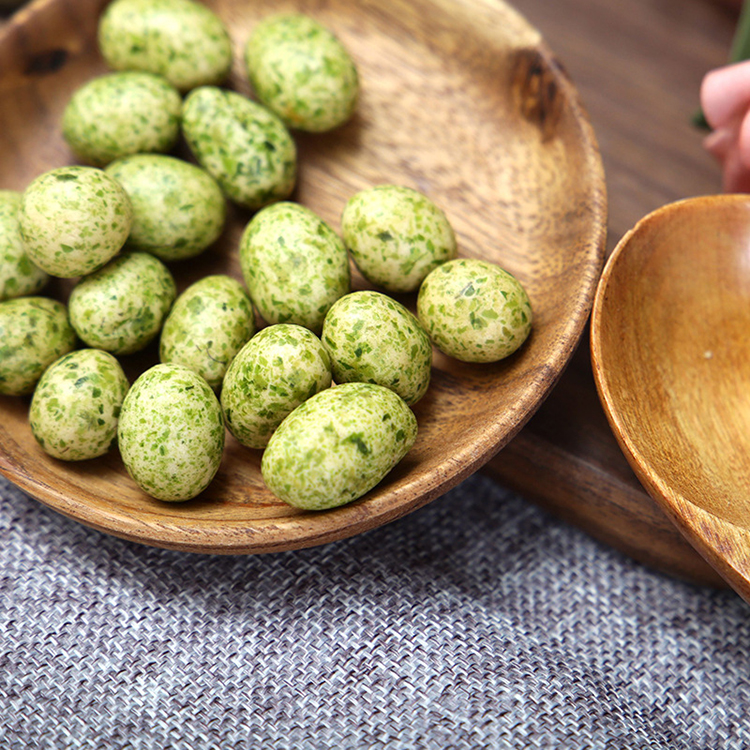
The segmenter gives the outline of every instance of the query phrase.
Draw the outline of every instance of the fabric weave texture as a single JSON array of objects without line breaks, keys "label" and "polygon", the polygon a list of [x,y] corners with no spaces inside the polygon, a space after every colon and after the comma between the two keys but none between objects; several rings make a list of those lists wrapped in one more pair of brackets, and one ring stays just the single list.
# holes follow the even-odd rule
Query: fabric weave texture
[{"label": "fabric weave texture", "polygon": [[357,537],[308,550],[246,557],[205,556],[161,550],[115,539],[59,516],[0,478],[0,745],[1,749],[228,750],[249,748],[442,750],[528,748],[710,750],[750,747],[750,620],[747,607],[733,592],[693,586],[656,574],[559,521],[480,474],[407,518]]}]

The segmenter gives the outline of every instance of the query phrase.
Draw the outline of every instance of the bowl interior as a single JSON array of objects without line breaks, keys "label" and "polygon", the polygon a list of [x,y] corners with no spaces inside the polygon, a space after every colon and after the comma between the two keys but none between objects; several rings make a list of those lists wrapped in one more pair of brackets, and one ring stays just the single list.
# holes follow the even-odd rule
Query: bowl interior
[{"label": "bowl interior", "polygon": [[[243,45],[255,23],[268,13],[295,9],[312,14],[336,33],[353,54],[361,74],[362,96],[355,118],[336,131],[321,135],[294,134],[299,148],[300,178],[293,199],[311,208],[338,230],[345,201],[358,190],[382,182],[405,184],[425,192],[445,210],[457,233],[460,254],[495,261],[518,277],[529,293],[535,313],[534,329],[526,345],[515,356],[494,365],[465,365],[436,354],[431,390],[415,407],[420,429],[418,441],[406,459],[380,486],[353,505],[324,513],[299,513],[276,500],[265,487],[259,473],[260,454],[229,439],[222,467],[211,487],[193,502],[169,506],[144,496],[128,478],[117,453],[83,464],[63,464],[44,455],[31,436],[26,419],[27,399],[0,398],[0,471],[31,494],[68,516],[116,535],[166,547],[214,552],[260,552],[306,546],[357,533],[407,513],[441,494],[482,465],[516,433],[544,399],[571,356],[584,328],[603,259],[606,217],[603,173],[594,137],[574,89],[534,29],[505,3],[482,0],[391,0],[375,4],[365,0],[270,1],[218,0],[207,3],[227,22],[235,48],[235,64],[228,86],[251,95],[241,62]],[[104,0],[39,0],[17,17],[0,38],[0,188],[23,189],[38,173],[75,161],[60,135],[60,116],[74,89],[107,70],[96,49],[96,23]],[[228,273],[241,279],[236,247],[250,214],[231,207],[227,229],[213,248],[197,260],[171,266],[180,290],[207,273]],[[157,359],[155,347],[124,362],[131,378]],[[66,284],[56,284],[49,293],[66,299]],[[413,308],[416,298],[406,295],[400,300]],[[367,287],[355,272],[354,288]]]},{"label": "bowl interior", "polygon": [[642,220],[618,245],[605,268],[596,295],[591,327],[592,357],[597,388],[616,437],[637,475],[686,537],[748,602],[750,598],[750,476],[746,470],[750,439],[750,344],[747,333],[750,322],[750,196],[721,195],[689,199],[664,207]]}]

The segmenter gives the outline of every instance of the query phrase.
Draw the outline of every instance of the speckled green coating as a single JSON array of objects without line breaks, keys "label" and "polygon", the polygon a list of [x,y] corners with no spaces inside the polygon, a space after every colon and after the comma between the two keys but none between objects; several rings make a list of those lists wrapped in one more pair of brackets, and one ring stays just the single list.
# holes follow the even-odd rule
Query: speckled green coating
[{"label": "speckled green coating", "polygon": [[408,292],[416,290],[429,272],[442,263],[456,257],[457,249],[455,234],[444,212],[428,197],[411,188],[395,185],[378,185],[355,194],[346,204],[341,219],[343,238],[359,270],[368,280],[390,292]]},{"label": "speckled green coating", "polygon": [[245,50],[245,61],[251,83],[259,100],[277,114],[289,127],[312,132],[323,132],[339,126],[349,119],[356,107],[359,88],[358,74],[353,59],[335,35],[313,18],[299,14],[281,14],[266,18],[256,26],[247,43]]},{"label": "speckled green coating", "polygon": [[271,438],[262,458],[261,469],[263,478],[271,491],[288,504],[307,510],[320,510],[340,506],[359,498],[380,482],[411,448],[417,437],[417,421],[409,407],[392,391],[382,386],[364,383],[346,383],[326,390],[304,402],[285,419]]},{"label": "speckled green coating", "polygon": [[0,190],[0,301],[28,295],[34,295],[41,291],[49,280],[49,276],[32,262],[26,253],[20,231],[19,214],[22,197],[20,192],[8,190]]},{"label": "speckled green coating", "polygon": [[23,195],[19,219],[25,249],[32,262],[51,275],[68,278],[89,274],[102,266],[119,252],[127,239],[132,223],[133,213],[131,204],[123,188],[103,171],[92,167],[71,166],[56,169],[40,175],[28,186]]},{"label": "speckled green coating", "polygon": [[92,165],[103,166],[114,160],[137,153],[166,152],[174,146],[179,134],[182,100],[178,91],[160,76],[142,72],[123,72],[108,74],[89,81],[74,93],[64,112],[62,121],[63,137],[79,160]]},{"label": "speckled green coating", "polygon": [[82,349],[65,355],[52,364],[43,374],[34,392],[29,413],[31,430],[38,443],[50,456],[69,461],[87,460],[106,454],[116,441],[118,419],[123,401],[129,388],[129,383],[118,361],[112,355],[97,349]]},{"label": "speckled green coating", "polygon": [[225,378],[221,396],[221,403],[228,429],[243,444],[252,448],[263,448],[284,418],[302,402],[331,385],[331,367],[328,355],[320,340],[308,329],[296,325],[278,324],[263,329],[243,347],[230,366]]},{"label": "speckled green coating", "polygon": [[191,499],[208,487],[220,466],[225,440],[225,429],[220,405],[214,392],[201,377],[188,368],[175,364],[159,364],[146,371],[134,382],[123,403],[118,428],[118,444],[125,467],[132,478],[144,492],[160,500],[173,502]]},{"label": "speckled green coating", "polygon": [[344,296],[334,304],[325,318],[321,340],[331,357],[334,379],[337,383],[352,382],[374,383],[390,388],[411,406],[425,394],[430,382],[432,355],[432,347],[428,335],[418,320],[406,307],[386,295],[372,291],[359,291]]},{"label": "speckled green coating", "polygon": [[70,321],[80,338],[88,345],[119,355],[129,354],[141,350],[157,336],[176,296],[176,287],[173,277],[164,264],[155,257],[147,253],[134,252],[122,254],[98,271],[80,280],[72,290],[69,300]]},{"label": "speckled green coating", "polygon": [[235,92],[212,87],[202,87],[191,92],[184,102],[182,126],[186,141],[198,161],[217,181],[226,195],[238,204],[252,210],[289,196],[295,186],[297,167],[296,145],[282,121],[268,109]]},{"label": "speckled green coating", "polygon": [[282,202],[267,207],[256,214],[247,226],[241,238],[239,250],[241,269],[251,297],[262,317],[269,323],[293,323],[304,326],[319,334],[326,314],[334,302],[350,290],[350,275],[348,257],[341,239],[332,228],[312,211],[296,203]]},{"label": "speckled green coating", "polygon": [[105,171],[123,186],[133,205],[134,217],[127,247],[149,252],[166,262],[186,259],[198,255],[211,245],[220,236],[226,217],[226,201],[218,184],[206,171],[195,165],[170,156],[142,154],[129,157],[110,164]]},{"label": "speckled green coating", "polygon": [[25,395],[31,393],[46,368],[60,357],[73,349],[76,344],[76,334],[69,322],[67,309],[61,302],[44,297],[30,296],[0,302],[0,395]]},{"label": "speckled green coating", "polygon": [[253,307],[249,297],[239,282],[226,275],[212,275],[199,280],[185,290],[176,300],[163,326],[160,341],[160,358],[163,363],[177,363],[185,365],[199,374],[215,389],[220,387],[228,367],[239,351],[255,333],[256,327]]},{"label": "speckled green coating", "polygon": [[517,279],[497,265],[477,259],[457,259],[438,267],[426,278],[419,292],[417,307],[418,316],[434,344],[445,353],[457,359],[468,362],[492,362],[505,358],[517,350],[529,335],[532,324],[532,311],[530,301],[527,294]]},{"label": "speckled green coating", "polygon": [[213,11],[201,4],[190,0],[116,0],[108,5],[101,17],[98,30],[98,43],[102,56],[112,69],[145,71],[164,76],[172,85],[183,92],[202,85],[221,83],[227,77],[232,61],[231,42],[225,25]]}]

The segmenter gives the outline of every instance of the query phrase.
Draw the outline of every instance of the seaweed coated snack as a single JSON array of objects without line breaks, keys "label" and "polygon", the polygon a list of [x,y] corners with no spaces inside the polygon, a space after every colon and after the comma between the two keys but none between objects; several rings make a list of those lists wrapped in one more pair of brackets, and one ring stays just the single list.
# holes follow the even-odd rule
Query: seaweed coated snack
[{"label": "seaweed coated snack", "polygon": [[527,339],[532,327],[532,309],[528,295],[518,280],[499,266],[479,259],[466,258],[453,260],[438,267],[427,276],[420,289],[417,304],[417,315],[436,346],[446,354],[462,361],[484,363],[497,361],[513,354]]},{"label": "seaweed coated snack", "polygon": [[49,280],[49,275],[33,263],[26,252],[20,231],[19,216],[22,194],[18,191],[0,190],[0,301],[20,297],[37,294],[45,287]]},{"label": "seaweed coated snack", "polygon": [[253,301],[263,318],[270,323],[293,323],[307,327],[319,334],[326,316],[333,303],[350,290],[350,273],[348,255],[340,237],[329,225],[308,208],[292,202],[279,202],[265,208],[257,213],[247,225],[240,240],[239,255],[242,273]]},{"label": "seaweed coated snack", "polygon": [[137,154],[112,162],[104,170],[125,189],[133,208],[133,221],[128,241],[129,248],[148,252],[166,262],[184,260],[199,255],[217,240],[223,229],[227,211],[226,200],[218,184],[209,174],[196,165],[168,155],[156,154]]},{"label": "seaweed coated snack", "polygon": [[69,166],[51,170],[34,179],[23,193],[19,216],[20,230],[26,252],[33,263],[50,275],[65,278],[73,278],[91,273],[100,268],[118,253],[128,239],[133,219],[132,205],[122,186],[98,168],[80,166]]},{"label": "seaweed coated snack", "polygon": [[331,358],[334,378],[337,383],[350,382],[364,382],[375,383],[389,388],[399,395],[410,406],[419,401],[428,389],[431,375],[432,349],[428,335],[416,317],[400,303],[384,294],[373,291],[357,291],[340,298],[332,307],[324,322],[322,340]]},{"label": "seaweed coated snack", "polygon": [[234,278],[221,274],[204,277],[187,288],[175,301],[161,330],[159,351],[161,362],[183,364],[202,376],[215,391],[221,388],[227,370],[239,351],[256,334],[256,324],[252,302],[243,286]]},{"label": "seaweed coated snack", "polygon": [[288,198],[294,188],[297,176],[297,151],[295,142],[280,119],[268,109],[236,92],[212,86],[205,86],[193,90],[186,98],[183,106],[182,125],[184,136],[195,158],[204,169],[215,178],[227,196],[237,204],[251,210],[256,210],[270,203]]},{"label": "seaweed coated snack", "polygon": [[283,13],[264,18],[254,29],[245,47],[245,64],[256,95],[261,102],[279,116],[288,127],[310,132],[324,132],[342,125],[352,116],[357,104],[359,92],[359,77],[354,61],[344,46],[332,32],[310,16],[297,13]]},{"label": "seaweed coated snack", "polygon": [[428,273],[441,264],[456,257],[457,243],[453,229],[445,213],[429,198],[421,192],[402,185],[382,184],[361,191],[350,198],[345,207],[341,219],[343,237],[355,263],[363,275],[370,281],[388,292],[400,293],[416,291]]},{"label": "seaweed coated snack", "polygon": [[66,306],[59,301],[40,296],[28,296],[0,302],[0,394],[16,396],[31,394],[46,368],[61,356],[73,350],[77,342],[76,334],[69,321]]},{"label": "seaweed coated snack", "polygon": [[204,5],[193,0],[114,0],[104,10],[98,28],[98,41],[100,52],[111,69],[144,71],[163,76],[179,91],[186,92],[198,86],[220,84],[227,78],[232,60],[231,40],[224,24],[216,14]]},{"label": "seaweed coated snack", "polygon": [[88,345],[119,355],[131,354],[141,350],[157,336],[176,296],[176,285],[170,270],[155,257],[147,253],[129,252],[119,255],[98,271],[79,280],[71,292],[68,305],[71,324],[80,338]]},{"label": "seaweed coated snack", "polygon": [[62,121],[63,136],[79,160],[94,166],[104,166],[115,160],[138,153],[167,152],[175,145],[179,134],[182,101],[179,92],[162,77],[144,72],[128,71],[104,75],[90,81],[76,91],[67,104]]},{"label": "seaweed coated snack", "polygon": [[380,385],[359,382],[342,384],[325,390],[303,402],[284,420],[271,438],[263,455],[261,469],[264,480],[274,494],[289,504],[305,510],[322,510],[340,506],[359,498],[379,483],[406,454],[415,442],[417,434],[417,420],[410,408],[393,391]]},{"label": "seaweed coated snack", "polygon": [[117,359],[112,355],[98,349],[79,349],[63,356],[46,369],[34,391],[29,414],[31,429],[38,443],[50,456],[67,461],[81,461],[104,455],[112,446],[116,438],[118,420],[123,400],[129,388],[129,383]]},{"label": "seaweed coated snack", "polygon": [[218,399],[204,379],[188,368],[178,364],[158,364],[147,370],[133,383],[124,400],[118,424],[118,443],[124,464],[131,477],[150,496],[168,502],[178,502],[191,499],[207,488],[220,466],[225,438],[224,423]]},{"label": "seaweed coated snack", "polygon": [[228,430],[244,445],[251,448],[264,448],[274,432],[290,412],[311,396],[330,387],[332,380],[330,358],[320,340],[309,329],[293,324],[276,324],[264,328],[243,347],[229,367],[221,394],[221,403]]}]

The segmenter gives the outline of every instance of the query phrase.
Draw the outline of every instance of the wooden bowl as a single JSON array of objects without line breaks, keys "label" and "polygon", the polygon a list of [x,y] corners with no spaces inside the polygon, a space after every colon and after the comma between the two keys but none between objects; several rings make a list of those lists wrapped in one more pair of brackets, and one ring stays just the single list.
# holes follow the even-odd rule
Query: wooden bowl
[{"label": "wooden bowl", "polygon": [[[516,275],[528,290],[536,314],[532,336],[515,356],[494,365],[467,365],[436,355],[431,389],[415,408],[420,430],[416,445],[399,466],[371,493],[349,506],[326,512],[298,512],[275,499],[264,486],[259,472],[260,452],[244,448],[229,437],[222,466],[210,488],[189,503],[167,504],[148,498],[129,480],[117,453],[85,463],[63,463],[47,457],[35,443],[27,423],[28,398],[0,398],[0,471],[27,492],[66,516],[117,536],[163,547],[203,552],[255,553],[311,546],[365,531],[408,513],[440,495],[482,466],[516,434],[550,391],[573,353],[586,323],[603,260],[606,218],[603,170],[592,130],[572,85],[534,29],[507,5],[495,0],[315,0],[217,0],[210,4],[228,25],[235,45],[235,65],[228,86],[250,95],[240,53],[254,23],[271,12],[294,9],[310,13],[335,32],[353,53],[362,77],[362,97],[355,118],[337,131],[321,135],[294,134],[299,147],[300,179],[294,198],[337,227],[346,199],[359,190],[384,181],[420,188],[446,210],[459,238],[460,254],[495,261]],[[0,188],[23,189],[40,172],[75,161],[60,135],[60,116],[72,92],[85,81],[106,71],[95,44],[97,20],[105,0],[45,0],[33,3],[14,18],[0,38]],[[250,215],[233,207],[226,232],[213,249],[195,261],[171,266],[181,288],[211,271],[241,276],[235,247]],[[157,360],[154,346],[141,357],[124,358],[130,376]],[[65,300],[64,283],[52,289]],[[413,307],[413,295],[402,300]]]},{"label": "wooden bowl", "polygon": [[689,199],[661,208],[640,221],[617,245],[606,266],[596,294],[591,328],[592,358],[596,383],[606,414],[625,455],[644,486],[698,551],[746,600],[750,601],[750,384],[750,195],[722,195]]}]

